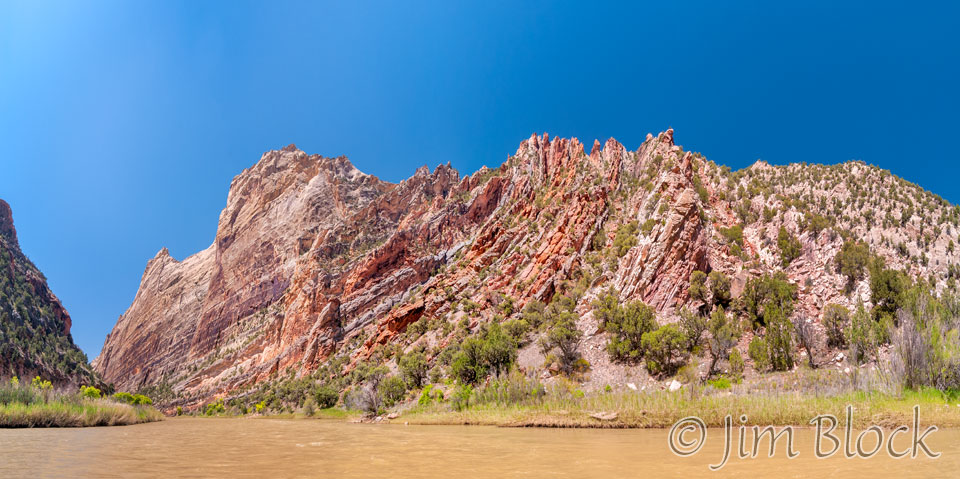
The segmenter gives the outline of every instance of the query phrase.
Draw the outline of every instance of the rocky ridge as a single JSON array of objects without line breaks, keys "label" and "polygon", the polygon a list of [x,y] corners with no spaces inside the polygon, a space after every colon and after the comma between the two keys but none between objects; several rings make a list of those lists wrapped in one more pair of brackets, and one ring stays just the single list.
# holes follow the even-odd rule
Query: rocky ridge
[{"label": "rocky ridge", "polygon": [[[433,359],[445,346],[487,322],[516,316],[525,304],[563,292],[575,298],[581,319],[577,326],[588,334],[583,349],[596,374],[586,387],[598,387],[610,378],[640,373],[599,353],[606,335],[592,317],[591,302],[612,287],[624,301],[639,299],[656,308],[663,321],[670,321],[687,302],[691,272],[719,270],[732,278],[735,296],[750,277],[783,269],[799,289],[798,312],[817,319],[828,302],[851,306],[870,295],[866,280],[848,290],[832,263],[843,241],[836,232],[843,229],[864,240],[890,263],[913,274],[945,282],[959,258],[953,247],[960,211],[934,195],[863,162],[775,167],[760,162],[735,173],[675,144],[672,130],[647,138],[636,152],[613,140],[594,143],[588,154],[578,140],[531,135],[503,165],[462,177],[448,165],[420,169],[409,179],[394,185],[357,171],[347,159],[308,155],[293,146],[265,153],[258,163],[234,178],[212,246],[178,263],[163,249],[147,265],[135,300],[110,333],[94,366],[104,377],[126,391],[158,386],[170,392],[164,403],[195,407],[213,398],[240,394],[251,386],[286,375],[303,376],[335,363],[343,374],[364,359],[390,360],[387,351],[425,347]],[[803,252],[784,269],[775,238],[781,225],[799,238]],[[520,354],[527,367],[539,367],[543,360],[533,346]],[[721,231],[742,224],[743,244],[733,244]],[[806,227],[813,216],[829,217],[830,226],[821,230]]]},{"label": "rocky ridge", "polygon": [[82,384],[90,385],[101,384],[87,362],[86,357],[73,342],[70,333],[72,322],[69,314],[47,284],[45,277],[21,251],[11,209],[8,203],[0,199],[0,378],[15,376],[27,378],[37,375],[61,385],[68,383],[75,385]]}]

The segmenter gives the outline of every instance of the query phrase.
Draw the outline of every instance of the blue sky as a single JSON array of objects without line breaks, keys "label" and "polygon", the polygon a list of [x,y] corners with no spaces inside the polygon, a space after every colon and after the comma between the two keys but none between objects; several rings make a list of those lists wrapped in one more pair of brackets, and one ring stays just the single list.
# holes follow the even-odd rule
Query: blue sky
[{"label": "blue sky", "polygon": [[294,143],[311,154],[347,155],[361,170],[395,182],[411,175],[417,166],[450,162],[463,174],[501,163],[533,131],[580,138],[587,144],[613,136],[633,150],[651,133],[675,127],[677,143],[737,169],[760,158],[777,164],[801,161],[831,163],[857,158],[892,170],[956,203],[960,201],[955,132],[959,131],[960,3],[788,2],[518,2],[49,2],[29,0],[0,3],[0,197],[12,204],[23,251],[39,266],[74,318],[73,338],[93,359],[117,318],[131,303],[147,260],[165,245],[179,260],[211,244],[230,180],[267,150]]}]

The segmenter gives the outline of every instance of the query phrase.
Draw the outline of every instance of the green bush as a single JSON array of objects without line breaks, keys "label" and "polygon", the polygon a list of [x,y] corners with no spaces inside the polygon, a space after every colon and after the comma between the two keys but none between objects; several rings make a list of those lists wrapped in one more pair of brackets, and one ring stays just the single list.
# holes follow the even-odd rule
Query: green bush
[{"label": "green bush", "polygon": [[398,363],[398,368],[408,387],[412,389],[417,389],[421,387],[427,376],[428,370],[428,366],[425,354],[421,351],[415,351],[401,357]]},{"label": "green bush", "polygon": [[390,407],[403,399],[406,393],[406,385],[403,379],[397,376],[391,376],[393,375],[385,377],[379,384],[378,391],[381,400],[381,404],[386,407]]},{"label": "green bush", "polygon": [[339,392],[334,387],[327,385],[320,385],[315,389],[313,397],[316,404],[319,408],[324,409],[330,408],[335,406],[339,399]]},{"label": "green bush", "polygon": [[743,226],[739,224],[729,228],[719,228],[719,231],[726,240],[728,244],[735,244],[741,249],[743,245]]},{"label": "green bush", "polygon": [[802,245],[797,237],[788,231],[785,227],[781,226],[779,230],[777,243],[781,253],[782,266],[786,267],[802,254]]},{"label": "green bush", "polygon": [[901,308],[907,299],[905,295],[912,286],[910,278],[902,271],[878,267],[874,267],[871,273],[870,283],[871,289],[871,301],[874,305],[873,310],[874,319],[879,322],[886,316],[888,322],[892,320],[897,310]]},{"label": "green bush", "polygon": [[622,257],[632,248],[637,244],[637,237],[638,225],[637,221],[633,221],[620,226],[616,233],[613,244],[613,250],[617,257]]},{"label": "green bush", "polygon": [[710,335],[708,342],[711,358],[711,362],[708,371],[708,375],[712,375],[716,372],[719,361],[727,359],[730,354],[730,349],[736,345],[740,333],[735,320],[730,320],[725,313],[724,309],[720,307],[712,314],[708,324]]},{"label": "green bush", "polygon": [[707,273],[697,270],[691,273],[689,284],[688,292],[691,300],[701,302],[705,305],[708,304],[709,296],[710,291],[707,286]]},{"label": "green bush", "polygon": [[766,275],[748,280],[741,298],[741,307],[749,321],[756,325],[767,325],[768,310],[775,308],[786,317],[792,315],[797,287],[789,282],[784,272],[778,272],[773,275]]},{"label": "green bush", "polygon": [[523,309],[521,315],[522,319],[528,323],[532,328],[537,329],[544,323],[546,305],[538,300],[531,300]]},{"label": "green bush", "polygon": [[657,327],[654,309],[641,302],[637,301],[629,303],[624,308],[620,305],[615,292],[611,290],[596,300],[593,305],[595,317],[603,329],[611,334],[607,347],[607,351],[614,359],[625,360],[637,360],[644,354],[641,343],[643,334],[652,331]]},{"label": "green bush", "polygon": [[743,376],[745,368],[745,364],[739,349],[733,348],[730,353],[728,360],[730,367],[730,374],[738,383]]},{"label": "green bush", "polygon": [[732,386],[730,379],[723,377],[711,380],[708,380],[708,384],[718,390],[723,390],[730,389]]},{"label": "green bush", "polygon": [[686,349],[687,338],[674,324],[667,324],[653,331],[643,334],[642,345],[648,371],[653,375],[668,376],[674,374],[686,361],[688,357]]},{"label": "green bush", "polygon": [[81,386],[79,394],[82,397],[94,399],[98,399],[101,398],[101,392],[98,388],[91,386]]},{"label": "green bush", "polygon": [[753,338],[749,344],[748,349],[748,355],[754,363],[755,369],[759,372],[765,371],[770,365],[770,359],[767,345],[761,336],[758,335]]},{"label": "green bush", "polygon": [[524,319],[511,319],[503,323],[503,329],[517,344],[521,344],[525,343],[527,336],[531,330],[531,325]]},{"label": "green bush", "polygon": [[874,355],[877,347],[874,322],[862,303],[859,303],[855,312],[851,318],[850,325],[847,330],[846,335],[846,341],[850,348],[850,355],[853,361],[858,365],[868,360]]},{"label": "green bush", "polygon": [[731,299],[731,283],[729,277],[718,271],[714,271],[709,274],[708,279],[710,291],[712,298],[713,304],[725,307],[729,306]]},{"label": "green bush", "polygon": [[770,364],[773,369],[779,371],[786,371],[792,369],[794,364],[792,339],[793,325],[787,317],[776,307],[772,307],[768,312],[767,317],[767,325],[765,337],[766,342],[769,353]]},{"label": "green bush", "polygon": [[709,327],[709,321],[706,316],[690,311],[683,307],[679,314],[680,318],[678,322],[680,328],[684,333],[687,338],[688,344],[688,350],[693,351],[697,350],[703,341],[703,338]]},{"label": "green bush", "polygon": [[582,341],[583,333],[577,328],[576,323],[579,317],[574,310],[575,305],[571,299],[565,296],[559,295],[554,297],[547,309],[546,317],[548,328],[546,334],[540,341],[541,352],[548,357],[554,350],[558,353],[557,357],[561,368],[564,372],[573,372],[575,363],[580,356],[579,347]]},{"label": "green bush", "polygon": [[842,246],[835,259],[838,272],[847,278],[847,290],[851,290],[853,285],[864,278],[866,270],[871,260],[871,253],[868,245],[861,241],[846,240]]}]

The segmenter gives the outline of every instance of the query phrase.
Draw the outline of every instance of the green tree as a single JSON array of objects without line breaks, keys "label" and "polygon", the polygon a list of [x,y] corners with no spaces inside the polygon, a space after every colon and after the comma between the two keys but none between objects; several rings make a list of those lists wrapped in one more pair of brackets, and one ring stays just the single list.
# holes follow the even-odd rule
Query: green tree
[{"label": "green tree", "polygon": [[712,298],[714,304],[725,308],[728,307],[731,301],[731,285],[729,277],[718,271],[714,271],[709,274],[708,280]]},{"label": "green tree", "polygon": [[779,371],[786,371],[792,369],[794,364],[792,337],[793,325],[778,307],[772,306],[767,313],[767,324],[765,337],[770,359],[770,363],[773,369]]},{"label": "green tree", "polygon": [[400,377],[391,375],[386,377],[379,383],[377,391],[380,397],[382,404],[386,407],[390,407],[402,400],[406,393],[406,386],[404,380]]},{"label": "green tree", "polygon": [[707,286],[707,276],[705,272],[696,270],[691,273],[688,291],[691,300],[701,302],[704,307],[708,304],[709,296],[709,290]]},{"label": "green tree", "polygon": [[791,233],[783,226],[781,226],[778,235],[778,246],[781,252],[782,265],[786,267],[802,254],[802,245],[797,237]]},{"label": "green tree", "polygon": [[847,290],[850,291],[855,283],[863,279],[867,268],[871,259],[871,253],[868,245],[861,241],[846,240],[842,246],[836,257],[837,271],[847,278]]},{"label": "green tree", "polygon": [[582,341],[582,332],[577,328],[576,323],[579,317],[574,310],[575,304],[566,296],[556,296],[547,309],[548,330],[540,342],[541,350],[545,355],[549,355],[552,351],[557,351],[561,369],[565,372],[572,372],[576,361],[580,358],[579,347]]},{"label": "green tree", "polygon": [[427,377],[428,370],[428,366],[425,354],[421,351],[415,351],[401,357],[399,361],[398,366],[403,378],[406,382],[407,386],[412,389],[417,389],[421,387]]},{"label": "green tree", "polygon": [[716,374],[718,362],[728,358],[730,353],[730,349],[735,346],[739,337],[739,328],[737,328],[736,322],[729,320],[724,310],[721,306],[712,313],[709,323],[709,327],[710,337],[708,341],[711,359],[708,375]]},{"label": "green tree", "polygon": [[686,348],[688,338],[673,324],[666,324],[655,330],[644,334],[642,339],[642,343],[647,369],[652,375],[667,376],[675,374],[678,369],[686,363],[688,356]]},{"label": "green tree", "polygon": [[641,344],[643,334],[657,328],[655,310],[640,301],[629,302],[624,308],[620,305],[614,292],[611,290],[597,299],[593,304],[595,316],[603,329],[612,334],[607,346],[608,353],[615,359],[624,360],[635,360],[640,358],[643,352]]},{"label": "green tree", "polygon": [[755,369],[759,372],[766,370],[770,364],[769,351],[766,343],[761,336],[758,335],[753,337],[748,346],[748,355],[754,363]]},{"label": "green tree", "polygon": [[742,308],[748,320],[757,325],[766,325],[768,321],[767,316],[770,309],[775,308],[784,316],[789,316],[793,311],[797,287],[789,282],[784,272],[778,272],[773,275],[766,275],[748,280],[741,298]]},{"label": "green tree", "polygon": [[517,344],[511,336],[505,333],[498,323],[492,323],[486,332],[483,345],[482,353],[483,361],[488,370],[497,376],[508,371],[511,365],[515,362],[517,355]]}]

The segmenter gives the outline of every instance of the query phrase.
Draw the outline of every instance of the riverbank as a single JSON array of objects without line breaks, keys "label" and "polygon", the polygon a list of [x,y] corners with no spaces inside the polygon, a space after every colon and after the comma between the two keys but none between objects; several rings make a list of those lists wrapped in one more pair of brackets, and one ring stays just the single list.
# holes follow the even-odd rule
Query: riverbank
[{"label": "riverbank", "polygon": [[151,406],[136,406],[114,402],[108,399],[99,399],[74,402],[59,400],[43,403],[30,404],[16,403],[0,405],[0,428],[82,427],[127,425],[159,421],[163,419],[163,415]]},{"label": "riverbank", "polygon": [[16,377],[0,388],[0,428],[86,427],[127,425],[159,421],[164,418],[163,414],[152,406],[150,399],[144,396],[120,393],[111,397],[103,397],[99,389],[85,386],[74,392],[54,391],[49,381],[43,381],[38,377],[29,385],[21,385]]},{"label": "riverbank", "polygon": [[913,406],[920,406],[920,419],[923,424],[936,425],[942,428],[960,428],[960,403],[934,390],[921,392],[907,391],[898,396],[880,393],[852,393],[820,397],[798,393],[737,395],[733,393],[701,394],[683,390],[674,392],[662,391],[647,393],[612,393],[567,400],[546,400],[539,404],[479,404],[456,411],[439,405],[412,408],[390,422],[424,425],[482,425],[508,427],[597,428],[669,428],[682,418],[693,416],[701,418],[708,427],[722,427],[726,416],[731,415],[735,425],[740,425],[739,417],[747,416],[746,425],[809,426],[812,418],[824,414],[831,414],[844,421],[847,404],[853,406],[852,422],[855,428],[876,425],[890,428],[913,423]]}]

